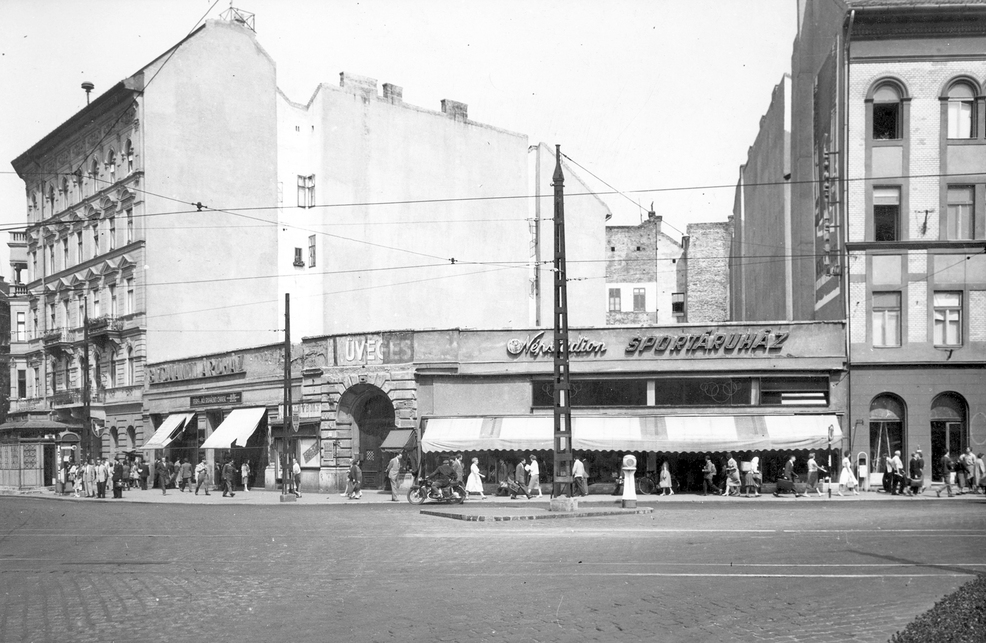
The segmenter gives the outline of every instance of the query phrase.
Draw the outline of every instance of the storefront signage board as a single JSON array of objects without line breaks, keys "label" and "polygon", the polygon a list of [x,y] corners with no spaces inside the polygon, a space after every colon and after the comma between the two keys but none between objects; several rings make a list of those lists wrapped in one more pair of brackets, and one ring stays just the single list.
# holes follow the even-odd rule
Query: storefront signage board
[{"label": "storefront signage board", "polygon": [[242,392],[231,392],[231,393],[190,396],[189,407],[202,407],[242,404]]},{"label": "storefront signage board", "polygon": [[395,364],[410,363],[414,361],[414,332],[386,332],[376,334],[340,336],[335,338],[335,353],[337,365],[341,366],[352,365]]},{"label": "storefront signage board", "polygon": [[229,355],[191,360],[149,367],[147,371],[150,384],[155,384],[193,379],[205,378],[244,373],[244,355]]}]

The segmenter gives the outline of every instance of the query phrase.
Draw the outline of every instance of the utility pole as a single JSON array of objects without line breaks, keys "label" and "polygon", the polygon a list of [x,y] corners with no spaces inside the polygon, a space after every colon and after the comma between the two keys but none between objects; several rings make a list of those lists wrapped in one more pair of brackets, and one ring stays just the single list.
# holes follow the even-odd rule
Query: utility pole
[{"label": "utility pole", "polygon": [[295,496],[289,493],[289,475],[292,475],[291,465],[289,461],[289,447],[292,429],[291,369],[290,315],[290,294],[285,292],[285,324],[284,347],[284,383],[283,440],[282,492],[281,501],[295,501]]},{"label": "utility pole", "polygon": [[553,436],[554,458],[554,471],[552,497],[571,497],[572,434],[571,427],[569,343],[567,311],[567,289],[564,218],[564,177],[560,162],[560,145],[556,145],[556,167],[553,174],[554,200],[554,406],[554,431]]}]

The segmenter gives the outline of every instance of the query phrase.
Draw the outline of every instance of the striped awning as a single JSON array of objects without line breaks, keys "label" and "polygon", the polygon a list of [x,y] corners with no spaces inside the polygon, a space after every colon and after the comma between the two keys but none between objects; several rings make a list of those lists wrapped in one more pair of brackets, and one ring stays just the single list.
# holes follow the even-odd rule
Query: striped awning
[{"label": "striped awning", "polygon": [[195,415],[195,413],[178,413],[169,415],[159,427],[154,434],[139,450],[145,450],[164,449],[181,434],[186,425]]},{"label": "striped awning", "polygon": [[[822,415],[678,416],[622,416],[574,417],[572,421],[573,449],[585,451],[674,452],[705,452],[821,449],[841,441],[842,435],[837,415]],[[553,446],[553,416],[521,416],[517,417],[484,417],[428,418],[421,443],[423,452],[502,450],[551,450]]]}]

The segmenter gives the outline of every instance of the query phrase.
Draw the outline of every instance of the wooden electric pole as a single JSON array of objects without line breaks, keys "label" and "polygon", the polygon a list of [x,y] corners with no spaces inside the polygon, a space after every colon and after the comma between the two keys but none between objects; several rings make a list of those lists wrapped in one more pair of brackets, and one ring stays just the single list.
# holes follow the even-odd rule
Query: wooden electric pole
[{"label": "wooden electric pole", "polygon": [[554,469],[552,497],[571,497],[572,442],[570,396],[568,315],[567,308],[567,289],[564,218],[564,177],[560,161],[560,146],[556,144],[556,167],[553,174],[554,200],[554,384],[554,431],[553,435]]},{"label": "wooden electric pole", "polygon": [[296,497],[289,494],[289,476],[293,475],[292,467],[289,458],[292,427],[291,365],[290,318],[290,293],[285,293],[285,323],[284,346],[284,396],[283,421],[283,450],[282,479],[282,501],[288,499],[292,500]]}]

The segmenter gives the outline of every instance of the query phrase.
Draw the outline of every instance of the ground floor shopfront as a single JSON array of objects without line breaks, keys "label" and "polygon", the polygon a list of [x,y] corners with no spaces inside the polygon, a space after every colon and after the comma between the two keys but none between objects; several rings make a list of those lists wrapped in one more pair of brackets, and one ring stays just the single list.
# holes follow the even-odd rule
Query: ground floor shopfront
[{"label": "ground floor shopfront", "polygon": [[[384,488],[388,461],[401,454],[403,486],[413,472],[433,470],[441,454],[464,453],[466,470],[476,456],[489,486],[499,481],[501,468],[515,467],[520,456],[542,459],[542,483],[551,482],[551,459],[553,350],[550,331],[447,329],[307,338],[291,348],[291,422],[284,422],[284,347],[266,346],[149,366],[143,411],[157,430],[146,447],[158,455],[208,459],[214,466],[230,455],[237,466],[247,460],[255,476],[254,486],[276,487],[285,456],[299,460],[302,470],[302,490],[337,491],[344,488],[352,461],[359,459],[365,488]],[[571,329],[570,342],[574,449],[585,455],[592,482],[611,480],[623,453],[637,453],[642,476],[654,472],[667,460],[681,489],[693,488],[705,453],[715,454],[719,465],[729,450],[739,462],[760,456],[765,475],[772,475],[789,452],[797,455],[802,468],[810,450],[841,450],[847,408],[843,326],[835,323],[797,323],[757,326],[739,325]]]},{"label": "ground floor shopfront", "polygon": [[975,454],[986,452],[986,363],[955,366],[876,366],[854,365],[852,371],[852,441],[856,457],[871,462],[870,469],[879,475],[885,470],[884,458],[898,450],[904,460],[920,448],[925,459],[925,475],[938,482],[944,477],[940,458],[948,451],[954,459],[970,447]]}]

